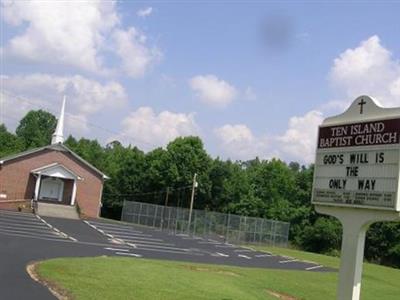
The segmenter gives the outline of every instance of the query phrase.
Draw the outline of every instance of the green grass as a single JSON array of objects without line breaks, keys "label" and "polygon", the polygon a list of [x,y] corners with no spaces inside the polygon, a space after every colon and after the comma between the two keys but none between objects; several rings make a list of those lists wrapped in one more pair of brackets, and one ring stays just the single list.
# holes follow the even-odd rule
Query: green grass
[{"label": "green grass", "polygon": [[[41,277],[46,279],[68,291],[76,299],[178,299],[218,299],[222,300],[235,299],[249,300],[254,299],[277,299],[269,294],[268,290],[290,295],[299,299],[322,300],[335,299],[337,273],[319,273],[315,272],[274,270],[211,265],[131,258],[95,257],[97,258],[59,258],[40,263],[37,271]],[[369,264],[364,264],[364,270],[361,296],[362,300],[374,300],[378,299],[389,300],[399,299],[400,291],[400,270]],[[338,267],[340,259],[288,249],[263,248],[268,251],[311,261],[333,267]]]}]

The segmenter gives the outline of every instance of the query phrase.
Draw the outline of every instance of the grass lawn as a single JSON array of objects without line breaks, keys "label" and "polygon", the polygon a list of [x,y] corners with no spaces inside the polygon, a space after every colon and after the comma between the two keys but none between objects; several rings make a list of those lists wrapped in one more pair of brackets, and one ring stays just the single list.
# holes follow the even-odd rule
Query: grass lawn
[{"label": "grass lawn", "polygon": [[[282,299],[309,299],[322,300],[335,299],[337,273],[321,273],[302,271],[288,271],[233,267],[155,260],[129,258],[97,257],[95,258],[64,258],[48,260],[39,264],[37,270],[39,276],[66,290],[76,299],[183,299],[218,299],[222,300],[235,299],[279,299],[267,291],[271,291],[295,297]],[[361,297],[364,300],[398,300],[400,293],[400,270],[369,264],[364,264],[364,268]],[[267,251],[311,261],[337,268],[340,259],[288,249],[262,248]]]}]

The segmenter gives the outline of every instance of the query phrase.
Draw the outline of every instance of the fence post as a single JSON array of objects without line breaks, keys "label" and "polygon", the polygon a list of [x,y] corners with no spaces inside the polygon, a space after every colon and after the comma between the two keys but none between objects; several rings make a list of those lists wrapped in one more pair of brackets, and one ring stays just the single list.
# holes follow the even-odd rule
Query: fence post
[{"label": "fence post", "polygon": [[153,228],[155,228],[156,217],[157,215],[158,209],[158,205],[156,205],[155,208],[155,210],[153,218]]},{"label": "fence post", "polygon": [[124,218],[126,206],[126,200],[124,200],[123,205],[121,216],[121,219],[119,220],[124,221],[125,218]]},{"label": "fence post", "polygon": [[191,235],[195,236],[196,234],[196,230],[197,216],[197,210],[195,210],[194,213],[194,223],[193,234]]},{"label": "fence post", "polygon": [[142,203],[139,204],[138,220],[138,224],[141,224],[141,217]]},{"label": "fence post", "polygon": [[275,247],[275,243],[276,231],[276,222],[274,221],[272,221],[272,225],[273,225],[272,227],[273,231],[272,229],[273,237],[273,247]]}]

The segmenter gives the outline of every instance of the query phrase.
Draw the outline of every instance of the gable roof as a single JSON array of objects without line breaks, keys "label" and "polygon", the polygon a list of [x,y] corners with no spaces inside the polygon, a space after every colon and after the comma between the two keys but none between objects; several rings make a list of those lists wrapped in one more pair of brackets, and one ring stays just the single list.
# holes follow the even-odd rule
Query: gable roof
[{"label": "gable roof", "polygon": [[71,150],[66,146],[60,143],[56,143],[58,144],[54,144],[41,147],[27,150],[23,152],[18,153],[8,156],[4,157],[0,159],[0,165],[6,162],[19,158],[45,150],[51,150],[56,151],[65,152],[70,154],[79,161],[86,165],[96,173],[102,176],[103,179],[109,179],[109,177],[92,165],[77,154]]},{"label": "gable roof", "polygon": [[46,175],[48,176],[50,172],[54,174],[49,175],[53,177],[70,178],[82,180],[83,178],[78,175],[60,163],[51,163],[51,164],[40,167],[30,171],[32,172],[30,173]]}]

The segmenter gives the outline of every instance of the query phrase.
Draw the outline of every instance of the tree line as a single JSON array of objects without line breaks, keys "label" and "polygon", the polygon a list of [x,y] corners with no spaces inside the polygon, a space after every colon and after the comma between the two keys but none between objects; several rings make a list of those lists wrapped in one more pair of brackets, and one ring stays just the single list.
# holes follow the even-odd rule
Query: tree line
[{"label": "tree line", "polygon": [[[317,214],[311,204],[311,194],[313,175],[313,165],[305,166],[295,162],[287,163],[278,159],[264,160],[257,158],[246,161],[234,161],[211,157],[204,148],[202,140],[196,136],[179,137],[172,141],[164,148],[157,148],[146,153],[134,145],[124,146],[117,140],[102,146],[98,141],[84,138],[77,139],[69,135],[64,144],[111,178],[104,183],[102,216],[116,219],[120,218],[123,201],[139,201],[164,205],[168,194],[168,206],[189,207],[191,185],[194,173],[198,174],[198,185],[194,208],[255,217],[259,217],[289,222],[290,226],[289,240],[293,247],[324,254],[339,255],[341,243],[341,224],[334,218]],[[40,110],[28,112],[21,120],[14,133],[8,131],[4,124],[0,125],[0,157],[37,147],[49,145],[56,125],[56,118],[48,112]],[[386,222],[373,224],[367,232],[365,254],[366,260],[400,268],[400,222]]]}]

